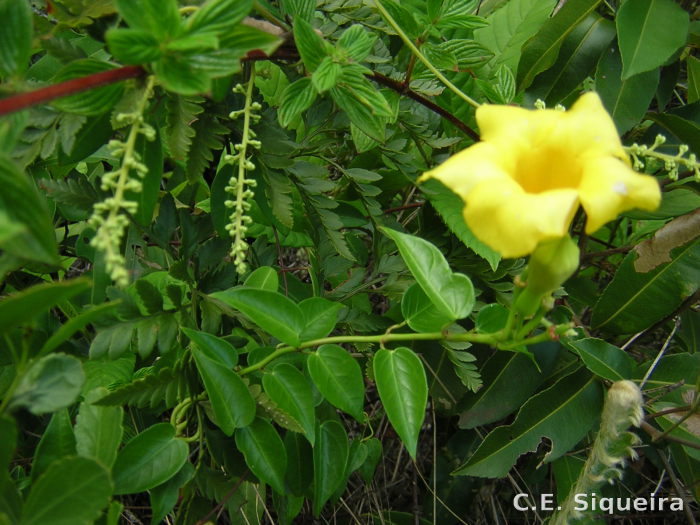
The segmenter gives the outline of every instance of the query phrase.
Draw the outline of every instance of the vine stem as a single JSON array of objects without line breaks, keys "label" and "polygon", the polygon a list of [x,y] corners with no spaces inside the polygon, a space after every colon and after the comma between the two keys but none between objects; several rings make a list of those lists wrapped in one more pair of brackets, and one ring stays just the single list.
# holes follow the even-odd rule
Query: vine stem
[{"label": "vine stem", "polygon": [[516,341],[503,343],[501,331],[489,334],[436,332],[418,333],[386,333],[375,335],[345,336],[333,336],[313,340],[302,343],[298,346],[291,346],[287,345],[279,347],[270,354],[256,363],[240,370],[238,375],[245,375],[260,369],[282,355],[326,344],[353,343],[374,343],[385,344],[389,342],[396,342],[426,340],[441,340],[477,343],[490,345],[500,349],[507,350],[523,345],[528,345],[552,340],[553,336],[558,337],[568,331],[571,327],[570,323],[558,325],[551,331],[544,332],[531,337]]},{"label": "vine stem", "polygon": [[462,91],[450,81],[436,68],[430,62],[421,52],[395,21],[389,12],[385,9],[380,0],[375,0],[375,5],[387,22],[416,57],[449,89],[467,103],[477,109],[481,105]]}]

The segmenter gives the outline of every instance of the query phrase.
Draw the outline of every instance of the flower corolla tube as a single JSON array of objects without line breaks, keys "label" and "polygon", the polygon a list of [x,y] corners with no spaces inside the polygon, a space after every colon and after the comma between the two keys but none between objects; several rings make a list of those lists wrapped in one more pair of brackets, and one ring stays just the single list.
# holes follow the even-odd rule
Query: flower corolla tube
[{"label": "flower corolla tube", "polygon": [[506,257],[519,257],[532,253],[539,243],[565,236],[580,204],[587,214],[586,232],[590,234],[623,212],[635,208],[653,210],[659,205],[661,197],[658,184],[653,177],[635,172],[623,147],[613,122],[596,93],[588,91],[567,111],[544,109],[530,110],[518,107],[498,105],[481,105],[475,113],[482,140],[453,156],[436,168],[425,173],[420,180],[436,178],[465,201],[464,219],[476,237]]}]

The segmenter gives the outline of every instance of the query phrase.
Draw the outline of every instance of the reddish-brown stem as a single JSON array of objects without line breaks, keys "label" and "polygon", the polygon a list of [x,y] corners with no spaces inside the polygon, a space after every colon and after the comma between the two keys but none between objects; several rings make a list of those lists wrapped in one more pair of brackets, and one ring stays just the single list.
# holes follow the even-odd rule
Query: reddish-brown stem
[{"label": "reddish-brown stem", "polygon": [[0,100],[0,116],[32,106],[46,103],[60,97],[74,94],[97,87],[125,80],[142,76],[145,72],[141,66],[124,66],[118,68],[70,80],[28,92],[10,96]]}]

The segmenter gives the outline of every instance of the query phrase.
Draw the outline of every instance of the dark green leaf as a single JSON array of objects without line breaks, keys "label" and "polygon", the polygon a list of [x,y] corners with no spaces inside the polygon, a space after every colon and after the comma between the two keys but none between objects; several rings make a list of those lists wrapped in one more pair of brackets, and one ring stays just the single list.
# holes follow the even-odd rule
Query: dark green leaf
[{"label": "dark green leaf", "polygon": [[330,90],[331,97],[347,115],[351,122],[364,133],[377,142],[384,142],[384,136],[385,126],[382,120],[376,116],[370,108],[355,97],[353,91],[343,84],[340,84]]},{"label": "dark green leaf", "polygon": [[364,386],[362,372],[358,364],[345,349],[337,345],[331,344],[326,344],[319,347],[317,351],[308,356],[307,363],[309,374],[320,393],[334,406],[353,416],[359,422],[363,422]]},{"label": "dark green leaf", "polygon": [[320,297],[313,297],[301,301],[298,306],[302,313],[305,323],[301,336],[301,341],[308,341],[324,337],[330,334],[336,326],[339,311],[343,309],[343,305]]},{"label": "dark green leaf", "polygon": [[198,369],[203,381],[216,419],[215,423],[227,435],[232,435],[235,429],[249,425],[255,417],[255,402],[240,376],[220,362],[214,360],[201,350],[197,349],[192,351]]},{"label": "dark green leaf", "polygon": [[[120,100],[124,91],[124,83],[114,83],[100,87],[93,88],[87,91],[57,99],[52,104],[62,111],[84,115],[97,115],[107,112]],[[53,78],[53,82],[57,83],[115,69],[114,64],[90,58],[70,62],[60,70]]]},{"label": "dark green leaf", "polygon": [[15,408],[24,407],[34,414],[43,414],[53,412],[69,406],[74,402],[80,393],[85,378],[80,361],[75,357],[63,354],[53,354],[44,357],[35,362],[23,376],[10,403],[10,407]]},{"label": "dark green leaf", "polygon": [[28,66],[31,53],[33,32],[31,7],[27,2],[14,0],[0,0],[0,18],[3,22],[0,31],[0,74],[4,77],[10,77],[24,72]]},{"label": "dark green leaf", "polygon": [[568,346],[574,349],[579,355],[586,366],[591,372],[604,379],[615,381],[632,378],[636,364],[633,358],[624,351],[617,347],[600,339],[590,338],[569,342]]},{"label": "dark green leaf", "polygon": [[133,494],[145,491],[163,483],[176,474],[181,468],[187,459],[189,449],[186,443],[181,439],[175,437],[175,428],[168,423],[158,423],[143,431],[130,440],[118,454],[112,471],[112,475],[114,482],[114,494]]},{"label": "dark green leaf", "polygon": [[122,407],[108,407],[95,405],[92,403],[109,392],[104,388],[100,388],[89,394],[86,400],[81,402],[75,424],[75,436],[77,453],[81,456],[94,459],[111,470],[117,455],[117,451],[121,443],[123,431],[122,423],[124,412]]},{"label": "dark green leaf", "polygon": [[620,7],[615,18],[617,29],[619,45],[623,63],[622,78],[626,80],[635,75],[655,69],[664,64],[686,41],[689,25],[689,16],[681,7],[671,0],[626,0]]},{"label": "dark green leaf", "polygon": [[206,357],[219,363],[228,368],[234,368],[238,362],[238,354],[235,348],[228,342],[211,334],[182,327],[181,329],[185,335],[193,341]]},{"label": "dark green leaf", "polygon": [[107,505],[112,493],[112,484],[108,471],[94,460],[78,457],[69,457],[51,465],[32,487],[25,503],[20,525],[91,525]]},{"label": "dark green leaf", "polygon": [[423,423],[427,401],[428,387],[424,368],[420,358],[412,351],[404,346],[393,350],[380,349],[375,355],[373,361],[373,369],[379,395],[389,420],[406,447],[411,457],[415,459],[419,433]]},{"label": "dark green leaf", "polygon": [[280,495],[284,494],[284,480],[287,463],[286,451],[283,443],[274,427],[266,420],[258,418],[250,425],[237,430],[235,436],[236,445],[245,457],[248,467],[260,480],[270,485]]},{"label": "dark green leaf", "polygon": [[319,515],[324,504],[345,480],[346,465],[349,451],[347,435],[342,425],[336,421],[330,420],[319,426],[316,440],[317,444],[314,448],[313,454],[314,472],[314,487],[313,510],[315,516]]},{"label": "dark green leaf", "polygon": [[55,461],[62,459],[66,456],[71,456],[76,454],[76,437],[74,434],[69,411],[65,408],[54,413],[39,442],[36,448],[32,465],[32,479],[35,480]]},{"label": "dark green leaf", "polygon": [[266,393],[278,406],[296,420],[302,428],[306,437],[313,446],[315,439],[315,421],[313,397],[312,391],[308,381],[298,369],[287,363],[280,363],[263,376],[263,386]]},{"label": "dark green leaf", "polygon": [[141,190],[135,193],[127,192],[127,198],[138,203],[138,207],[133,216],[136,222],[140,225],[145,227],[151,224],[156,206],[159,199],[161,184],[163,173],[163,149],[160,138],[160,131],[155,125],[156,133],[154,140],[148,140],[142,135],[138,137],[136,144],[136,150],[140,156],[140,161],[147,167],[148,171],[141,180],[142,186]]},{"label": "dark green leaf", "polygon": [[417,332],[438,332],[455,320],[451,316],[447,316],[438,309],[429,298],[418,283],[414,283],[404,294],[401,303],[401,312],[409,326],[413,330]]}]

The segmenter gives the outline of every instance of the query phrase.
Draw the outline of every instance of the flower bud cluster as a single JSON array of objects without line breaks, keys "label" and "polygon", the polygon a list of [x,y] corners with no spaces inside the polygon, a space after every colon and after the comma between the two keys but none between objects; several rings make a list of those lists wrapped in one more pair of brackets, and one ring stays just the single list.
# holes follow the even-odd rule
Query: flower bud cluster
[{"label": "flower bud cluster", "polygon": [[224,162],[238,166],[238,173],[230,178],[224,190],[232,197],[225,201],[225,206],[231,210],[229,217],[230,222],[226,225],[226,229],[232,240],[230,255],[239,274],[244,274],[248,268],[246,258],[249,245],[246,240],[246,234],[252,219],[247,213],[250,209],[257,181],[255,179],[246,177],[246,173],[255,169],[255,165],[247,154],[248,148],[261,149],[261,142],[255,138],[256,134],[251,128],[251,124],[259,121],[261,117],[257,112],[262,109],[260,104],[252,100],[254,80],[254,68],[246,88],[239,83],[232,89],[236,93],[245,94],[245,104],[243,109],[230,112],[229,117],[234,120],[242,116],[244,120],[241,142],[233,146],[233,154],[229,154],[224,157]]},{"label": "flower bud cluster", "polygon": [[117,115],[116,120],[131,127],[126,141],[112,140],[108,143],[108,149],[113,156],[121,159],[118,169],[106,173],[101,177],[100,186],[102,191],[111,192],[113,195],[94,205],[92,215],[88,221],[89,225],[95,229],[95,234],[91,241],[92,246],[104,254],[106,270],[117,286],[127,286],[129,278],[125,259],[121,252],[121,244],[125,231],[129,224],[129,220],[126,214],[135,214],[138,208],[138,203],[126,198],[125,192],[139,193],[142,189],[142,180],[149,171],[135,148],[136,139],[140,133],[148,140],[154,140],[156,136],[155,128],[144,122],[143,113],[152,93],[153,81],[151,76],[143,96],[135,111]]},{"label": "flower bud cluster", "polygon": [[653,145],[649,146],[635,143],[627,149],[632,158],[634,169],[641,170],[646,166],[650,159],[655,161],[661,163],[669,178],[674,181],[678,180],[679,172],[681,168],[693,171],[695,181],[700,182],[700,163],[697,158],[696,154],[692,153],[685,157],[690,148],[685,144],[681,144],[676,155],[665,154],[655,150],[666,142],[666,137],[659,134],[656,137]]}]

